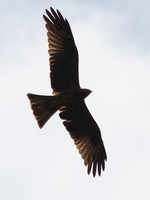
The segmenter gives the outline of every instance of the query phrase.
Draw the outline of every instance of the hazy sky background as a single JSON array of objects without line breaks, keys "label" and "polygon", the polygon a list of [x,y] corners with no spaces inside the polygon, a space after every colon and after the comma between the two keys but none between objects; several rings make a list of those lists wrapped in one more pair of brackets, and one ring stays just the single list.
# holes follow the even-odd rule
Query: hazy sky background
[{"label": "hazy sky background", "polygon": [[[150,58],[150,1],[125,0],[119,1],[111,0],[100,1],[88,0],[42,0],[22,0],[0,1],[0,22],[1,26],[0,31],[1,44],[0,53],[0,88],[1,94],[0,105],[0,132],[1,136],[0,143],[0,200],[84,200],[111,200],[133,200],[150,199],[149,189],[150,185],[150,121]],[[48,49],[45,23],[42,16],[50,6],[59,10],[70,23],[79,53],[80,65],[80,82],[82,87],[91,89],[93,92],[86,100],[88,107],[101,130],[108,157],[105,170],[100,177],[94,178],[86,173],[86,168],[72,140],[62,124],[57,112],[48,122],[43,129],[39,129],[32,113],[26,93],[51,94],[49,79]]]}]

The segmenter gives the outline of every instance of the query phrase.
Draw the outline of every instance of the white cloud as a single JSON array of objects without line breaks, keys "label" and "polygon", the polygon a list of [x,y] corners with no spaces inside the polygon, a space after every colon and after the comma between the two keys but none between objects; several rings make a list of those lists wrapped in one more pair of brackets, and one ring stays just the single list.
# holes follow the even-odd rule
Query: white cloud
[{"label": "white cloud", "polygon": [[86,199],[138,199],[149,199],[148,181],[150,160],[149,159],[149,134],[150,130],[149,121],[149,87],[150,83],[149,78],[150,73],[149,64],[149,20],[148,3],[137,1],[124,1],[86,2],[63,1],[64,5],[59,1],[52,4],[53,8],[59,8],[61,12],[70,22],[79,52],[81,86],[92,89],[93,93],[88,97],[86,101],[91,112],[101,129],[108,156],[108,161],[106,164],[106,171],[101,174],[103,176],[94,178],[86,174],[86,169],[69,135],[63,126],[57,114],[52,118],[42,130],[39,130],[36,122],[32,114],[26,94],[28,92],[43,94],[47,94],[51,92],[49,84],[49,74],[46,31],[44,28],[44,20],[41,18],[45,8],[49,8],[51,2],[45,1],[41,4],[39,0],[31,3],[26,1],[21,2],[15,1],[11,4],[7,5],[3,3],[2,15],[4,20],[1,24],[2,28],[0,33],[2,42],[1,51],[1,69],[0,78],[1,100],[0,116],[1,124],[1,137],[0,144],[1,148],[0,197],[2,199]]}]

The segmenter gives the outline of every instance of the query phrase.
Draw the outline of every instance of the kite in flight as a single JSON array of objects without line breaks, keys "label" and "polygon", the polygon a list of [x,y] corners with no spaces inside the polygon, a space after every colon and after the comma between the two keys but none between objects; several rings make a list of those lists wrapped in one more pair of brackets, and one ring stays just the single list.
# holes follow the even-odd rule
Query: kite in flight
[{"label": "kite in flight", "polygon": [[53,96],[45,96],[28,93],[27,95],[30,101],[31,107],[40,128],[42,128],[52,115],[58,110],[60,111],[59,117],[63,120],[63,123],[69,133],[75,144],[84,161],[85,166],[87,166],[87,173],[93,172],[94,178],[97,172],[100,177],[101,173],[101,169],[105,170],[105,162],[107,159],[105,148],[101,137],[101,133],[99,128],[97,124],[90,113],[84,101],[84,99],[92,92],[88,89],[81,89],[79,82],[78,73],[78,53],[73,36],[70,26],[66,18],[65,20],[62,15],[58,10],[54,11],[53,8],[50,8],[50,12],[46,9],[47,16],[43,15],[46,25],[48,40],[50,60],[50,74],[51,86],[53,90]]}]

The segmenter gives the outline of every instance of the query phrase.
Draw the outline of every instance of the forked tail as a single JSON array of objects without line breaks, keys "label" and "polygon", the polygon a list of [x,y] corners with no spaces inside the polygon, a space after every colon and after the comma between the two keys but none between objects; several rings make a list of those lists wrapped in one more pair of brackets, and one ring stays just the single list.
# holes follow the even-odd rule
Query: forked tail
[{"label": "forked tail", "polygon": [[57,105],[56,98],[58,97],[54,96],[46,96],[31,94],[30,93],[28,94],[27,95],[30,101],[31,107],[33,111],[33,115],[34,114],[40,128],[42,128],[48,120],[59,108],[58,104],[57,106],[56,103]]}]

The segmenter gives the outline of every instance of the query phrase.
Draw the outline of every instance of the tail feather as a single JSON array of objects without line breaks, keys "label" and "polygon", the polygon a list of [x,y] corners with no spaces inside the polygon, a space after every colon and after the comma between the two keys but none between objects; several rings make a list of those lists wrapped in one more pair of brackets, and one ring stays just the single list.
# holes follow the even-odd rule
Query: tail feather
[{"label": "tail feather", "polygon": [[56,98],[58,97],[52,96],[46,96],[31,94],[30,93],[28,94],[27,95],[30,101],[31,107],[33,111],[33,115],[34,114],[40,128],[42,128],[51,116],[59,109],[59,105],[56,105]]}]

